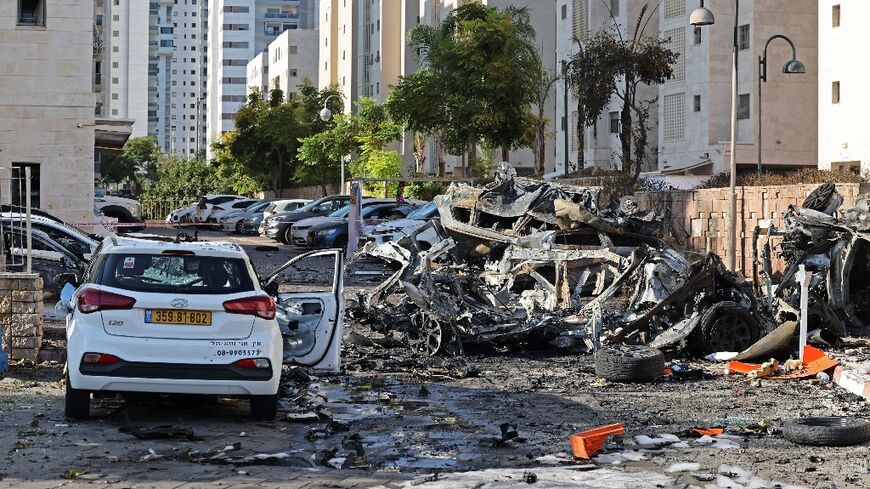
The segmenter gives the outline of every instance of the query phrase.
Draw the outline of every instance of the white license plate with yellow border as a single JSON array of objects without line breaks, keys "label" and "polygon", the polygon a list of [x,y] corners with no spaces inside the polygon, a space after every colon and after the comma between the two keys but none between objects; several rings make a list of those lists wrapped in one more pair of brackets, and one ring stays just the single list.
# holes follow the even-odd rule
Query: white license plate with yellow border
[{"label": "white license plate with yellow border", "polygon": [[212,313],[208,311],[176,310],[168,309],[145,309],[145,323],[156,324],[165,324],[195,326],[210,326],[212,323]]}]

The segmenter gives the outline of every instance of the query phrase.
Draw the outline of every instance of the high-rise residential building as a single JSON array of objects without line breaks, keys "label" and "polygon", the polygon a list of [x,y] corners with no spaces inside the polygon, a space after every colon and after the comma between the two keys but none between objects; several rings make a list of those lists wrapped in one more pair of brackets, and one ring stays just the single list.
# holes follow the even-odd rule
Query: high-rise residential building
[{"label": "high-rise residential building", "polygon": [[359,44],[358,37],[354,34],[358,29],[358,0],[320,0],[319,13],[319,42],[318,85],[321,89],[335,85],[342,91],[344,97],[345,113],[350,113],[359,97],[357,80],[358,74],[358,54]]},{"label": "high-rise residential building", "polygon": [[136,0],[105,0],[102,27],[105,49],[103,72],[104,113],[107,117],[134,119],[133,136],[154,136],[163,152],[191,156],[205,146],[205,84],[207,17],[207,0],[159,0],[148,2]]},{"label": "high-rise residential building", "polygon": [[[870,171],[870,141],[866,136],[866,119],[870,109],[870,98],[862,94],[870,84],[870,68],[857,61],[854,54],[857,47],[865,45],[864,41],[870,39],[870,35],[861,21],[870,15],[870,3],[859,0],[819,0],[818,5],[818,47],[819,51],[818,70],[818,164],[821,169],[850,170],[865,173]],[[799,108],[812,103],[807,100],[790,100]],[[803,57],[803,52],[798,52],[799,59]],[[803,137],[812,138],[808,133]]]},{"label": "high-rise residential building", "polygon": [[[224,132],[234,129],[233,117],[245,101],[247,89],[247,63],[258,54],[268,50],[268,45],[286,30],[303,29],[313,29],[317,20],[317,0],[213,0],[209,8],[208,57],[207,76],[207,144],[208,148]],[[316,47],[312,45],[304,48],[314,51]]]},{"label": "high-rise residential building", "polygon": [[190,156],[205,148],[205,118],[206,42],[208,13],[206,0],[164,0],[150,3],[149,12],[148,111],[149,135],[155,136],[164,152]]},{"label": "high-rise residential building", "polygon": [[[555,164],[547,169],[560,173],[565,172],[566,125],[568,138],[568,172],[577,170],[582,143],[583,168],[621,169],[620,117],[622,108],[622,100],[616,96],[611,99],[594,124],[578,132],[578,120],[580,112],[573,91],[569,84],[567,111],[565,103],[565,81],[563,77],[556,84],[557,92],[555,96],[556,114],[552,128],[556,133],[555,144]],[[558,74],[562,76],[562,62],[569,62],[575,53],[582,49],[583,40],[601,31],[610,32],[614,35],[633,36],[638,25],[637,20],[643,7],[647,5],[652,16],[650,22],[642,24],[644,29],[643,34],[653,37],[659,36],[659,17],[654,11],[657,2],[645,0],[558,0],[556,6],[556,58],[553,65]],[[649,139],[652,143],[644,170],[649,171],[656,168],[657,109],[654,103],[650,110],[652,115],[649,127]],[[642,86],[638,87],[637,100],[652,102],[658,97],[658,87]]]},{"label": "high-rise residential building", "polygon": [[23,178],[29,168],[31,176],[31,205],[45,210],[69,222],[89,222],[93,217],[95,125],[94,65],[95,61],[94,42],[95,0],[67,0],[60,2],[45,0],[11,0],[0,2],[0,110],[4,117],[0,118],[0,202],[20,204],[26,202]]},{"label": "high-rise residential building", "polygon": [[[774,40],[768,47],[767,82],[763,84],[761,121],[763,144],[762,165],[769,170],[817,165],[818,157],[816,135],[818,131],[818,45],[819,11],[825,3],[828,7],[824,16],[830,24],[832,2],[811,0],[741,2],[737,25],[738,75],[736,162],[739,168],[754,169],[758,161],[759,58],[772,35],[786,35],[795,43],[798,57],[806,66],[806,74],[785,75],[782,66],[793,57],[789,44],[781,39]],[[715,24],[697,28],[689,25],[689,14],[699,5],[696,1],[664,0],[659,10],[661,34],[680,55],[674,68],[674,78],[659,87],[659,171],[665,174],[708,174],[726,171],[730,166],[732,79],[732,47],[734,43],[735,0],[715,2],[707,6],[715,13]]]},{"label": "high-rise residential building", "polygon": [[250,94],[255,89],[265,94],[275,87],[280,88],[287,98],[298,96],[299,88],[306,81],[317,87],[318,63],[319,50],[311,49],[318,41],[318,31],[314,29],[292,29],[285,31],[268,46],[266,51],[257,54],[247,65],[247,93]]},{"label": "high-rise residential building", "polygon": [[[105,97],[104,115],[108,117],[134,120],[132,136],[140,137],[149,135],[148,107],[149,101],[149,42],[149,3],[141,0],[105,0],[106,13],[103,18],[103,40],[105,53],[102,70],[105,75],[103,90]],[[164,0],[161,4],[171,5],[171,2]]]}]

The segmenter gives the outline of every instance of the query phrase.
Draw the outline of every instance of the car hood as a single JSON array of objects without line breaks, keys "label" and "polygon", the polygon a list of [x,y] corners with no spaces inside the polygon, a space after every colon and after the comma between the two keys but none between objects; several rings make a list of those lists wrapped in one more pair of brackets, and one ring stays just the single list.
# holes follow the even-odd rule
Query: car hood
[{"label": "car hood", "polygon": [[270,221],[286,223],[294,223],[300,221],[304,219],[315,217],[322,217],[308,211],[302,212],[294,211],[294,212],[278,214],[274,214],[270,216]]}]

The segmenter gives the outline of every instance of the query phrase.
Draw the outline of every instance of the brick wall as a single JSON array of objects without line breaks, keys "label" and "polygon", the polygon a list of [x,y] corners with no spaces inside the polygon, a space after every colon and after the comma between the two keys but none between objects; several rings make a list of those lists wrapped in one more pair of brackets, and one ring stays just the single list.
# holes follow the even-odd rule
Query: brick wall
[{"label": "brick wall", "polygon": [[[665,216],[670,216],[669,223],[672,227],[673,234],[684,247],[693,251],[703,252],[712,251],[721,256],[726,263],[733,250],[727,250],[728,226],[729,188],[716,188],[687,191],[678,190],[665,192],[640,192],[635,194],[642,209],[654,210]],[[789,186],[737,187],[737,214],[738,238],[735,253],[737,268],[750,276],[752,269],[752,238],[755,227],[763,219],[771,220],[774,226],[782,226],[782,214],[791,205],[799,205],[820,184],[804,184]],[[870,184],[837,184],[837,190],[844,198],[843,208],[853,207],[859,194],[870,192]],[[782,270],[783,264],[776,261],[775,270]],[[779,244],[778,238],[771,238],[771,245]]]},{"label": "brick wall", "polygon": [[42,293],[43,287],[42,278],[36,273],[0,273],[0,328],[3,332],[3,348],[9,355],[9,360],[24,360],[35,362],[42,343],[43,331],[43,310]]}]

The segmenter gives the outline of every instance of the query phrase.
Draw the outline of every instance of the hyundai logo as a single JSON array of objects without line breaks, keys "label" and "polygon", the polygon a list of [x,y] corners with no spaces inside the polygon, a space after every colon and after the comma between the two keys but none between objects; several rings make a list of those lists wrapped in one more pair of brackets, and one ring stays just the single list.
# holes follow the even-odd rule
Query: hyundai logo
[{"label": "hyundai logo", "polygon": [[176,298],[171,301],[171,306],[175,308],[184,308],[188,306],[188,300],[181,298]]}]

